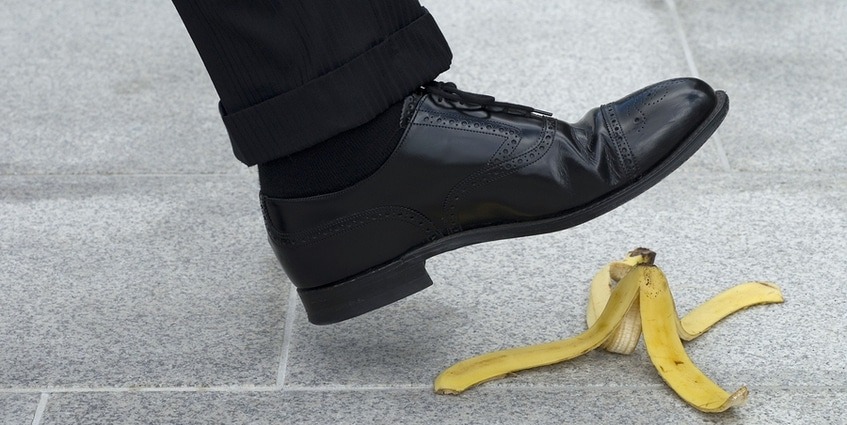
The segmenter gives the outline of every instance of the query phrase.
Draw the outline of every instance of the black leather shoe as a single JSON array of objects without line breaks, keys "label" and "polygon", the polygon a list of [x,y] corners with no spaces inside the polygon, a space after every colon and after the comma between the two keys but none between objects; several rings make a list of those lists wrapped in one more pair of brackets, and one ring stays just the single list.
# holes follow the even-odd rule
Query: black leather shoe
[{"label": "black leather shoe", "polygon": [[568,124],[529,107],[499,102],[490,97],[463,92],[448,83],[430,83],[407,99],[402,122],[406,132],[392,155],[376,173],[346,189],[325,195],[295,199],[260,197],[271,244],[284,269],[296,287],[312,324],[335,323],[392,303],[433,284],[424,267],[427,258],[457,248],[481,242],[550,232],[572,227],[610,211],[654,185],[689,158],[714,132],[728,112],[728,96],[697,79],[684,78],[657,83],[615,102],[591,110],[578,123]]}]

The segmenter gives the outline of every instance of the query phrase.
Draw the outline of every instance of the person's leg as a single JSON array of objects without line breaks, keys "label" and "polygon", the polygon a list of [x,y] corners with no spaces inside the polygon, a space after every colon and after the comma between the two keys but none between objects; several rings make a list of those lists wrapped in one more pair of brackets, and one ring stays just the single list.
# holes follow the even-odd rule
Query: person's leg
[{"label": "person's leg", "polygon": [[450,51],[430,16],[413,1],[313,0],[242,1],[174,0],[222,98],[222,111],[237,157],[247,164],[259,163],[261,203],[271,246],[301,298],[312,323],[331,324],[371,311],[419,291],[432,283],[424,267],[427,259],[446,251],[481,242],[544,233],[573,227],[611,210],[653,186],[688,159],[715,132],[728,110],[728,98],[698,79],[682,78],[651,85],[622,99],[591,110],[577,123],[565,123],[532,108],[495,101],[493,97],[463,92],[450,83],[427,82],[450,64]]},{"label": "person's leg", "polygon": [[304,196],[333,191],[349,185],[373,172],[387,159],[400,137],[398,133],[401,102],[412,91],[448,68],[452,57],[448,46],[432,17],[414,0],[173,0],[178,11],[202,58],[221,100],[221,110],[237,157],[248,165],[260,164],[263,181],[285,182],[272,185],[271,193],[281,196]]}]

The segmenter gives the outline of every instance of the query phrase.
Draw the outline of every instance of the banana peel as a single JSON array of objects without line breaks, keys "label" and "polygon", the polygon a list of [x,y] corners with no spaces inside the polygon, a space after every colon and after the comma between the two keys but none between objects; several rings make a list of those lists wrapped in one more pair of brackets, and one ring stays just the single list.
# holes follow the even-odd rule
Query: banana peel
[{"label": "banana peel", "polygon": [[607,264],[592,279],[586,313],[587,330],[573,338],[542,344],[493,352],[462,361],[446,369],[435,379],[434,388],[437,394],[458,394],[474,386],[519,371],[554,364],[574,358],[601,347],[610,352],[628,354],[633,353],[643,333],[648,355],[660,376],[682,399],[703,412],[721,412],[744,403],[749,395],[745,386],[730,394],[711,380],[691,361],[684,349],[682,340],[689,341],[698,337],[726,316],[753,305],[784,302],[779,286],[766,282],[747,282],[724,291],[680,319],[665,275],[654,263],[655,253],[647,249],[639,248],[629,253],[624,260]]}]

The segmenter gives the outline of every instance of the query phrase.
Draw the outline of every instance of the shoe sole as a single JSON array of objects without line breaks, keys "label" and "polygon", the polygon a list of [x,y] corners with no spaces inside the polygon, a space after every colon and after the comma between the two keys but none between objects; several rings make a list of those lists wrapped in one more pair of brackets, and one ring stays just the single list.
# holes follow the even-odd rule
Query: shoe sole
[{"label": "shoe sole", "polygon": [[387,263],[345,280],[315,288],[297,290],[311,323],[321,325],[337,323],[390,304],[424,289],[433,284],[425,268],[426,260],[439,254],[459,248],[483,242],[548,233],[574,227],[610,211],[649,189],[684,163],[706,142],[723,121],[729,109],[729,100],[724,91],[716,91],[717,104],[707,119],[696,129],[678,147],[635,182],[576,209],[568,211],[556,217],[524,222],[492,226],[460,232],[432,242],[407,253]]}]

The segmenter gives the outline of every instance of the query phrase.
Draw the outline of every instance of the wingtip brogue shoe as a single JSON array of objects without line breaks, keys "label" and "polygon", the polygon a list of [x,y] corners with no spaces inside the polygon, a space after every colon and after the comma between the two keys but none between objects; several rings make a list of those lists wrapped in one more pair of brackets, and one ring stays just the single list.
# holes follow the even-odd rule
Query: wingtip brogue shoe
[{"label": "wingtip brogue shoe", "polygon": [[617,101],[592,109],[577,123],[566,123],[529,107],[495,101],[493,97],[463,92],[450,83],[430,83],[408,98],[401,122],[405,133],[392,155],[374,174],[339,192],[299,199],[282,199],[260,196],[271,246],[295,286],[313,324],[330,324],[351,318],[399,300],[432,284],[425,268],[425,261],[434,255],[476,243],[555,231],[573,227],[609,211],[650,188],[692,156],[717,128],[728,111],[728,97],[698,79],[684,78],[654,84]]}]

